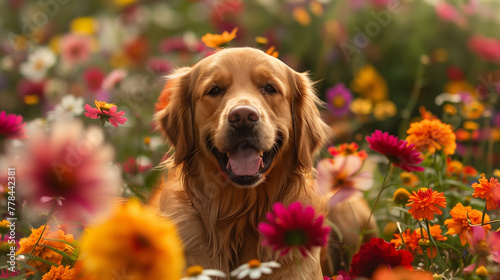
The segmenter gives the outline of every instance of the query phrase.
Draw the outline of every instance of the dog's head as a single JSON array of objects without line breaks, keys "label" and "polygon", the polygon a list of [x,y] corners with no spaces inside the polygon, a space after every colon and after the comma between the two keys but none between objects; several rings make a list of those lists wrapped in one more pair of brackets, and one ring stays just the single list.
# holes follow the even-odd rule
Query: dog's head
[{"label": "dog's head", "polygon": [[317,106],[320,102],[314,93],[311,82],[306,74],[296,72],[277,59],[259,50],[248,48],[234,48],[220,51],[204,59],[192,67],[177,69],[170,77],[172,81],[170,101],[167,107],[155,116],[159,128],[175,148],[173,163],[176,165],[183,164],[188,171],[190,166],[197,165],[196,170],[212,170],[223,173],[225,178],[236,186],[247,187],[259,185],[274,168],[290,168],[305,171],[312,167],[313,155],[324,142],[328,128],[321,119]]}]

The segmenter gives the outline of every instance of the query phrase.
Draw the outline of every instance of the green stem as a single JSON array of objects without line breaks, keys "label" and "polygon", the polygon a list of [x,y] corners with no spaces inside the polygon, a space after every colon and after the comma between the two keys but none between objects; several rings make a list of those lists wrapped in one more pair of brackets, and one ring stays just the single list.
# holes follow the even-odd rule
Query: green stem
[{"label": "green stem", "polygon": [[[421,223],[419,221],[420,233],[421,231],[421,236],[420,240],[422,241],[423,255],[424,261],[424,265],[425,271],[429,271],[429,261],[427,253],[427,246],[425,246],[425,239],[424,230]],[[428,235],[430,235],[429,233]]]},{"label": "green stem", "polygon": [[368,218],[361,232],[360,237],[360,241],[358,245],[358,247],[361,245],[363,238],[365,232],[370,222],[371,218],[373,215],[375,209],[379,201],[383,191],[388,187],[388,183],[390,179],[390,176],[395,166],[391,163],[389,163],[387,167],[387,169],[385,173],[383,182],[379,192],[372,207]]},{"label": "green stem", "polygon": [[484,221],[486,213],[486,209],[487,211],[486,207],[487,203],[485,201],[485,205],[483,209],[482,217],[481,221],[481,225],[484,225]]},{"label": "green stem", "polygon": [[[26,265],[29,262],[35,249],[38,245],[46,229],[48,222],[48,221],[54,210],[57,203],[57,198],[54,198],[54,203],[49,213],[48,214],[44,224],[44,226],[41,233],[31,251],[29,254],[29,256],[25,263]],[[19,274],[21,276],[25,269],[25,266],[23,266],[23,267]]]},{"label": "green stem", "polygon": [[402,112],[402,121],[400,127],[399,138],[404,139],[405,134],[410,122],[411,116],[418,100],[423,83],[423,79],[425,67],[425,64],[420,61],[417,68],[415,76],[415,81],[414,86],[411,93],[410,99],[406,107]]}]

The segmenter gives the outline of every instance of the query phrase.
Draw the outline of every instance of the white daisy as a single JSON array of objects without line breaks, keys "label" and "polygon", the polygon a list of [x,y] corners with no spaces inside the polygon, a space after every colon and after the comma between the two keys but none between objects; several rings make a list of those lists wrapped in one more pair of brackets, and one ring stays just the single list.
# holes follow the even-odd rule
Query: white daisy
[{"label": "white daisy", "polygon": [[28,79],[34,81],[38,81],[42,80],[46,76],[48,69],[54,65],[56,61],[56,55],[49,48],[45,47],[40,47],[34,51],[28,56],[28,60],[20,65],[20,73]]},{"label": "white daisy", "polygon": [[272,268],[280,268],[281,266],[280,264],[274,261],[267,262],[261,263],[259,260],[253,259],[247,263],[240,266],[231,272],[230,273],[230,277],[237,277],[237,279],[242,279],[248,276],[251,279],[258,279],[264,274],[272,274]]},{"label": "white daisy", "polygon": [[181,280],[211,280],[211,276],[226,278],[226,274],[224,272],[214,269],[203,269],[203,267],[199,266],[192,266],[187,269],[186,273],[186,277],[181,278]]},{"label": "white daisy", "polygon": [[84,102],[83,98],[74,96],[70,94],[66,95],[62,98],[60,103],[56,105],[53,111],[48,112],[48,119],[51,120],[60,119],[60,118],[76,116],[82,114],[84,110]]}]

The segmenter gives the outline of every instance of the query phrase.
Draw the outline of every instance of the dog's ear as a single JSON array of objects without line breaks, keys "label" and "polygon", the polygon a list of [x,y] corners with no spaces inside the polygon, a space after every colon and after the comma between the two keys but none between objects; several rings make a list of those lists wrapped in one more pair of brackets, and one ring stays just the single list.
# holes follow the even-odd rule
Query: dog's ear
[{"label": "dog's ear", "polygon": [[299,166],[304,170],[308,170],[312,167],[314,156],[321,146],[323,146],[331,134],[331,129],[321,118],[318,106],[322,106],[323,102],[316,96],[312,82],[308,76],[308,73],[298,73],[293,70],[292,75],[293,86],[292,114],[294,128],[294,142],[296,154],[296,160]]},{"label": "dog's ear", "polygon": [[168,78],[167,85],[164,90],[170,91],[169,99],[165,108],[155,114],[155,121],[157,129],[161,131],[168,141],[175,148],[173,163],[177,165],[185,161],[192,152],[194,148],[193,122],[190,86],[191,68],[187,67],[183,67],[175,70]]}]

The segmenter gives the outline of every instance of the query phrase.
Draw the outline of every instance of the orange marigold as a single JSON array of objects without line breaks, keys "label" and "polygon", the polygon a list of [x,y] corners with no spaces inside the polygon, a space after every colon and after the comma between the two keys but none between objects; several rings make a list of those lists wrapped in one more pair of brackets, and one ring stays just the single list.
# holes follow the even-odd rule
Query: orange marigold
[{"label": "orange marigold", "polygon": [[394,238],[390,242],[394,245],[396,249],[400,249],[403,245],[404,247],[402,248],[414,254],[416,251],[418,246],[418,238],[416,237],[415,232],[412,232],[411,229],[406,229],[403,233],[394,234]]},{"label": "orange marigold", "polygon": [[[447,239],[448,238],[442,235],[442,231],[439,225],[434,225],[430,227],[430,234],[435,241],[446,241]],[[424,234],[422,237],[421,229],[419,228],[415,230],[414,234],[414,238],[418,240],[423,240],[424,243],[430,242],[429,237],[429,236],[426,229],[424,229]],[[433,258],[437,256],[437,249],[433,246],[431,246],[427,248],[427,254],[429,258]],[[416,247],[416,252],[420,254],[423,254],[423,250],[421,246]]]},{"label": "orange marigold", "polygon": [[[482,216],[482,212],[471,208],[470,206],[465,207],[460,202],[449,212],[452,218],[445,220],[444,224],[448,227],[448,232],[445,234],[453,235],[458,233],[462,246],[469,242],[468,237],[472,232],[472,227],[468,224],[477,225],[481,224]],[[491,229],[491,225],[482,225],[486,232]],[[485,214],[484,221],[486,223],[490,221],[490,218],[488,214]]]},{"label": "orange marigold", "polygon": [[424,119],[423,121],[412,123],[407,131],[408,135],[406,141],[410,144],[414,144],[419,151],[434,154],[438,150],[443,150],[446,155],[450,155],[454,154],[456,147],[456,137],[450,125],[442,123],[439,119]]},{"label": "orange marigold", "polygon": [[[28,254],[33,250],[32,256],[36,257],[55,264],[60,265],[63,259],[63,256],[49,248],[42,245],[46,245],[52,247],[69,255],[73,252],[74,248],[62,242],[52,240],[59,240],[71,243],[74,241],[73,235],[64,233],[61,229],[52,232],[49,225],[47,225],[42,237],[34,250],[33,249],[43,230],[43,226],[36,229],[32,229],[32,232],[30,236],[26,238],[22,238],[19,242],[20,248],[16,254]],[[32,267],[42,272],[47,272],[50,268],[49,264],[38,260],[31,259],[27,264]],[[28,269],[31,274],[33,272]]]},{"label": "orange marigold", "polygon": [[490,180],[486,179],[485,174],[481,174],[481,178],[479,179],[479,183],[476,182],[471,185],[472,188],[474,188],[474,192],[472,196],[475,198],[480,198],[486,200],[486,206],[487,210],[493,210],[499,208],[496,200],[495,202],[494,195],[495,189],[500,189],[500,185],[499,181],[495,178],[491,176]]},{"label": "orange marigold", "polygon": [[410,207],[409,212],[415,219],[419,220],[425,218],[429,220],[432,220],[434,216],[434,213],[441,215],[442,211],[439,207],[446,207],[446,198],[444,197],[444,193],[440,193],[431,189],[433,188],[421,188],[417,192],[413,191],[409,198],[410,203],[406,205]]},{"label": "orange marigold", "polygon": [[236,37],[236,33],[239,29],[235,27],[231,32],[232,33],[227,33],[229,32],[225,31],[221,34],[214,34],[208,33],[201,38],[201,39],[205,44],[208,48],[209,47],[216,49],[219,49],[221,45],[228,43]]},{"label": "orange marigold", "polygon": [[71,280],[73,279],[74,271],[70,266],[65,266],[59,265],[61,266],[52,266],[50,270],[43,276],[41,280]]}]

